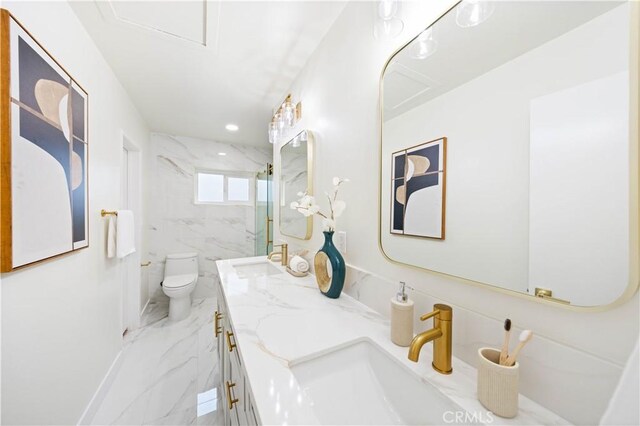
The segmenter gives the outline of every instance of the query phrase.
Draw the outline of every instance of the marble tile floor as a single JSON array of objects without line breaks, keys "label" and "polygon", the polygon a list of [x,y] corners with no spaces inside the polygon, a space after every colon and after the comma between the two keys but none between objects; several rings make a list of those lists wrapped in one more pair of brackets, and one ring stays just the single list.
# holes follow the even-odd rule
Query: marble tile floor
[{"label": "marble tile floor", "polygon": [[91,422],[95,425],[222,425],[222,403],[217,355],[217,345],[213,333],[212,317],[216,307],[216,298],[193,299],[191,315],[183,321],[173,322],[168,320],[168,298],[161,298],[150,302],[142,319],[142,327],[126,334],[120,367],[112,384]]},{"label": "marble tile floor", "polygon": [[157,322],[165,318],[167,318],[168,314],[169,304],[169,298],[165,295],[157,292],[152,298],[149,302],[141,319],[140,327],[142,328]]}]

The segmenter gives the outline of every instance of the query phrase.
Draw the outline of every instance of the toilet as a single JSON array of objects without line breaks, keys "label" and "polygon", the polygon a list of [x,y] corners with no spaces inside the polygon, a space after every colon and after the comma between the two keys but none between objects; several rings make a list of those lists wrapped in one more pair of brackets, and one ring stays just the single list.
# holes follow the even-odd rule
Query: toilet
[{"label": "toilet", "polygon": [[170,298],[169,307],[169,319],[176,321],[181,320],[189,316],[191,305],[191,293],[195,288],[198,278],[198,254],[194,252],[190,253],[169,254],[166,258],[164,277],[162,285],[163,291]]}]

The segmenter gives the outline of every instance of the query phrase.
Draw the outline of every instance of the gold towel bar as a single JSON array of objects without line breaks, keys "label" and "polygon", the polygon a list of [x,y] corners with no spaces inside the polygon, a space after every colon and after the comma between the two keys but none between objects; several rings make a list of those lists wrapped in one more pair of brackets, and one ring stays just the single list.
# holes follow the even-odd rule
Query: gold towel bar
[{"label": "gold towel bar", "polygon": [[102,217],[103,217],[107,215],[113,215],[117,216],[118,215],[117,211],[108,211],[104,209],[102,209],[100,213]]}]

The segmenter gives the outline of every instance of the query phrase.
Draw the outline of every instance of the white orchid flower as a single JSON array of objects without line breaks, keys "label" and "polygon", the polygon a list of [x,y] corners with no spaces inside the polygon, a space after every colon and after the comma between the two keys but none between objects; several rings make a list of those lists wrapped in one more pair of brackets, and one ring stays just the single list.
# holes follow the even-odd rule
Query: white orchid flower
[{"label": "white orchid flower", "polygon": [[349,179],[337,177],[334,177],[333,180],[333,184],[334,186],[338,186],[343,183],[345,182],[349,182]]},{"label": "white orchid flower", "polygon": [[298,192],[299,200],[291,203],[289,208],[296,210],[306,217],[309,217],[316,214],[323,218],[323,224],[326,230],[333,231],[336,229],[336,223],[335,219],[343,213],[346,207],[346,202],[337,199],[337,195],[339,187],[343,182],[347,182],[350,180],[337,177],[334,177],[332,181],[334,185],[334,189],[332,194],[325,192],[329,203],[330,210],[330,214],[325,214],[320,211],[320,207],[316,203],[315,198],[306,192]]},{"label": "white orchid flower", "polygon": [[322,222],[323,222],[324,229],[327,231],[334,231],[336,227],[336,221],[329,218],[324,218]]},{"label": "white orchid flower", "polygon": [[315,213],[309,209],[301,209],[297,210],[304,216],[307,217],[311,216]]},{"label": "white orchid flower", "polygon": [[290,205],[291,208],[297,210],[306,217],[311,216],[315,214],[320,210],[319,206],[315,204],[315,200],[313,196],[305,195],[297,202],[293,201]]},{"label": "white orchid flower", "polygon": [[337,200],[332,203],[333,209],[333,217],[335,218],[339,217],[343,213],[346,208],[346,202],[341,200]]},{"label": "white orchid flower", "polygon": [[309,202],[308,201],[306,198],[307,197],[303,197],[298,200],[298,207],[303,208],[309,207],[308,206]]},{"label": "white orchid flower", "polygon": [[299,201],[299,204],[301,207],[308,208],[315,203],[315,200],[313,196],[308,195],[304,195]]}]

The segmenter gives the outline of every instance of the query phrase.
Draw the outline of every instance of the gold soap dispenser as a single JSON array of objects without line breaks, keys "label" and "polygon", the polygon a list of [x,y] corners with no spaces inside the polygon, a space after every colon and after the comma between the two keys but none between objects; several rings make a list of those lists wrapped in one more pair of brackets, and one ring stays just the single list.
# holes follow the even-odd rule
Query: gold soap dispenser
[{"label": "gold soap dispenser", "polygon": [[391,325],[390,329],[391,339],[394,344],[404,347],[408,347],[413,339],[413,324],[414,302],[407,297],[406,290],[407,287],[405,282],[400,282],[399,292],[391,299]]}]

